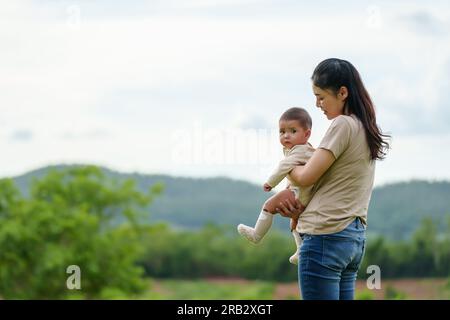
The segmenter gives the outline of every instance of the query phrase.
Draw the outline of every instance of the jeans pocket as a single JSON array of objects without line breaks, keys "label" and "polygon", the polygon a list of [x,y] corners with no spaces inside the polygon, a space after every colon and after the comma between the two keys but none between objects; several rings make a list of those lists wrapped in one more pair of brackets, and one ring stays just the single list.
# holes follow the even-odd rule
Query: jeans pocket
[{"label": "jeans pocket", "polygon": [[322,264],[327,267],[336,271],[340,271],[345,269],[352,260],[354,256],[356,250],[355,246],[356,244],[354,240],[340,237],[325,236],[323,239]]},{"label": "jeans pocket", "polygon": [[359,248],[360,248],[358,253],[357,254],[358,256],[355,260],[356,267],[358,270],[363,259],[365,252],[365,247],[366,241],[364,238],[358,247]]},{"label": "jeans pocket", "polygon": [[363,259],[365,251],[365,244],[366,240],[364,239],[360,240],[356,243],[356,250],[354,259],[351,262],[348,267],[349,270],[357,272],[359,269]]}]

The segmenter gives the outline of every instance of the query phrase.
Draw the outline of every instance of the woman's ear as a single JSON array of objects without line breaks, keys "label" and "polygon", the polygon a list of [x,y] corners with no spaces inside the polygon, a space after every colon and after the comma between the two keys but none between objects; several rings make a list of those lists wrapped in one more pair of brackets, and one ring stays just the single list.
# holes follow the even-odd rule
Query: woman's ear
[{"label": "woman's ear", "polygon": [[348,91],[347,87],[343,86],[341,86],[338,93],[338,97],[342,100],[345,100],[348,96]]}]

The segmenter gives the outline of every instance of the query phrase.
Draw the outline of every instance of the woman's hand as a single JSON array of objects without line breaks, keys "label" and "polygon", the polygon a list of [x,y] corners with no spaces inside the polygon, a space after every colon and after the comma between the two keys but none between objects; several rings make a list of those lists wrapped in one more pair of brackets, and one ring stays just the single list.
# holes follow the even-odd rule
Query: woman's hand
[{"label": "woman's hand", "polygon": [[304,211],[306,207],[302,205],[302,203],[298,200],[296,200],[294,204],[290,200],[285,200],[285,202],[280,202],[279,206],[275,210],[280,213],[283,217],[291,218],[297,221],[300,215],[303,211]]}]

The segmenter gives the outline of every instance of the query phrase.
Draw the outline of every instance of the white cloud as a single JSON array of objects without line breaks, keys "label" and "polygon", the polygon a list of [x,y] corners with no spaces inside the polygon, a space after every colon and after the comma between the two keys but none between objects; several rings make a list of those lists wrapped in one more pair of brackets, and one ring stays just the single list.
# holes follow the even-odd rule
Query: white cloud
[{"label": "white cloud", "polygon": [[[313,145],[318,144],[329,123],[314,106],[309,79],[314,66],[324,58],[335,56],[348,59],[359,69],[377,105],[381,127],[399,136],[396,143],[409,145],[408,138],[421,124],[439,123],[440,132],[448,133],[450,128],[444,120],[448,113],[448,70],[450,42],[447,34],[434,35],[432,26],[448,24],[449,6],[444,2],[426,7],[420,2],[404,5],[384,2],[323,11],[316,5],[300,5],[296,2],[193,0],[162,2],[139,2],[139,12],[128,5],[105,2],[67,1],[57,2],[16,1],[5,3],[0,14],[0,62],[2,66],[0,105],[0,145],[9,155],[0,160],[1,174],[14,174],[48,163],[82,161],[104,164],[116,169],[191,175],[212,175],[221,174],[258,181],[266,176],[269,164],[265,163],[256,169],[243,165],[174,166],[167,159],[171,153],[170,136],[174,129],[191,130],[194,122],[199,121],[207,127],[220,130],[257,127],[272,128],[283,111],[292,106],[303,106],[309,110],[313,119]],[[412,151],[394,152],[393,161],[377,170],[380,177],[394,177],[393,172],[405,171],[404,177],[418,175],[416,168],[401,165],[402,159],[420,148],[411,144]],[[34,135],[25,145],[6,140],[18,130],[27,130]],[[430,26],[427,33],[412,32],[410,27],[413,22]],[[242,7],[249,12],[254,8],[257,14],[231,15]],[[379,14],[378,24],[371,23],[374,13]],[[419,174],[434,175],[429,168]],[[219,19],[216,13],[226,8],[225,13]],[[425,132],[436,128],[420,127]]]}]

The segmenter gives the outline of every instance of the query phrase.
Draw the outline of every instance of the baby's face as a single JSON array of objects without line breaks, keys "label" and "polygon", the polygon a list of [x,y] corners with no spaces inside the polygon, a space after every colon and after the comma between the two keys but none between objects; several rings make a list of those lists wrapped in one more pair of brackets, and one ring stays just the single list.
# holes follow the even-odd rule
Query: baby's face
[{"label": "baby's face", "polygon": [[279,120],[279,133],[280,143],[285,147],[289,149],[296,145],[301,145],[307,143],[311,133],[311,129],[305,129],[301,127],[298,121],[294,120]]}]

